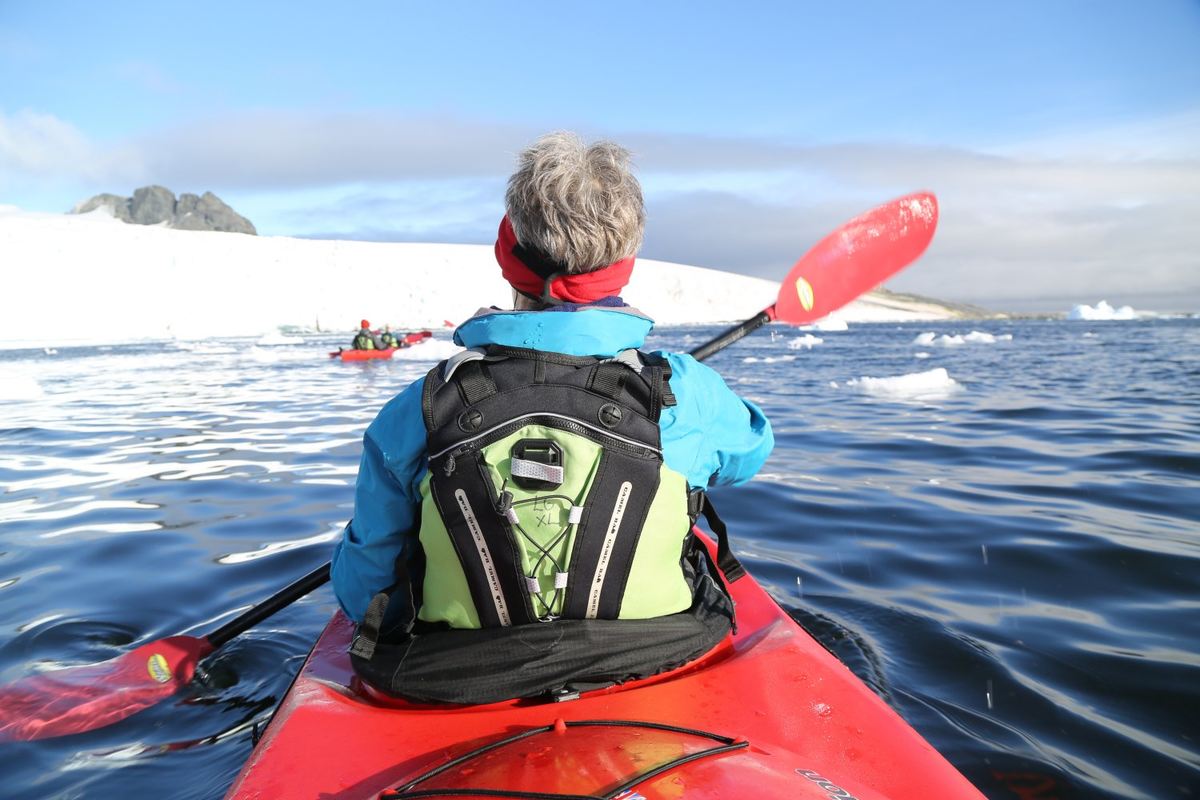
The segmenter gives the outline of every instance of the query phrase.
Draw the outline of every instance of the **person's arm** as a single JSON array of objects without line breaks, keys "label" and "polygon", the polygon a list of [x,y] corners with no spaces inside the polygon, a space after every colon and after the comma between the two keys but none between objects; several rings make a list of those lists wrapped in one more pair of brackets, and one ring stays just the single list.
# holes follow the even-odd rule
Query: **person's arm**
[{"label": "person's arm", "polygon": [[733,393],[718,373],[687,355],[667,353],[672,370],[670,385],[678,404],[663,409],[660,421],[665,460],[668,466],[686,476],[691,486],[701,488],[713,485],[743,484],[758,472],[773,448],[774,439],[770,424],[758,405]]},{"label": "person's arm", "polygon": [[396,583],[395,564],[398,557],[411,555],[410,548],[415,548],[420,502],[418,486],[426,468],[425,433],[421,407],[423,379],[419,379],[384,407],[364,435],[362,456],[356,484],[354,513],[333,553],[331,576],[335,594],[343,610],[355,621],[360,621],[372,597]]}]

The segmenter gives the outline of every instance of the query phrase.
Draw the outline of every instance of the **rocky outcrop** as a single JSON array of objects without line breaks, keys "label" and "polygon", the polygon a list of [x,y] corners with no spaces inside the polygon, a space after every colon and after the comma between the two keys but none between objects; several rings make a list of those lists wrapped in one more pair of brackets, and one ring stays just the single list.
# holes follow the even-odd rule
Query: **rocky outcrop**
[{"label": "rocky outcrop", "polygon": [[247,219],[239,215],[215,195],[210,192],[206,192],[201,196],[187,193],[181,194],[176,205],[173,227],[186,230],[212,230],[238,232],[256,235],[256,229]]},{"label": "rocky outcrop", "polygon": [[122,197],[112,194],[100,194],[76,206],[71,213],[81,214],[104,208],[115,218],[128,223],[148,225],[164,224],[168,227],[185,230],[234,232],[256,235],[256,229],[250,221],[237,213],[213,193],[207,191],[201,196],[185,193],[176,198],[172,191],[162,186],[146,186],[136,190],[132,197]]},{"label": "rocky outcrop", "polygon": [[136,189],[130,203],[130,210],[132,221],[136,224],[152,225],[166,222],[172,225],[177,202],[174,193],[164,187],[158,186],[148,186]]},{"label": "rocky outcrop", "polygon": [[131,198],[118,196],[113,194],[104,193],[93,197],[86,201],[76,205],[70,213],[80,214],[88,213],[101,208],[107,209],[114,218],[127,223],[133,223],[130,211]]}]

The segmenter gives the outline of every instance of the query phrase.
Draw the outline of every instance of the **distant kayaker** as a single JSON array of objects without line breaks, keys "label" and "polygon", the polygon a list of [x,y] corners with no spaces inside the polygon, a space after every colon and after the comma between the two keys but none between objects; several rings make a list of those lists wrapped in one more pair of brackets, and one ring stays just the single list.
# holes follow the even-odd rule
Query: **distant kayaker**
[{"label": "distant kayaker", "polygon": [[[388,403],[366,431],[352,517],[333,555],[332,580],[341,607],[360,625],[352,655],[358,673],[377,688],[400,694],[420,684],[422,696],[466,702],[501,691],[513,697],[570,692],[574,686],[602,685],[680,665],[709,650],[730,631],[732,607],[707,553],[689,532],[699,512],[711,510],[703,490],[710,485],[744,483],[756,473],[773,447],[771,427],[758,406],[732,392],[716,372],[684,354],[639,351],[654,322],[618,296],[629,280],[644,229],[643,199],[626,150],[608,141],[586,145],[574,134],[555,132],[523,151],[509,182],[494,255],[513,290],[513,310],[484,309],[458,327],[453,341],[469,349],[443,362]],[[741,569],[725,547],[720,561],[729,580]]]},{"label": "distant kayaker", "polygon": [[407,347],[408,343],[403,338],[398,338],[389,325],[385,325],[384,331],[379,337],[386,348],[400,348]]},{"label": "distant kayaker", "polygon": [[360,321],[360,329],[353,339],[352,349],[361,350],[387,349],[386,345],[380,337],[372,331],[368,320],[364,319]]}]

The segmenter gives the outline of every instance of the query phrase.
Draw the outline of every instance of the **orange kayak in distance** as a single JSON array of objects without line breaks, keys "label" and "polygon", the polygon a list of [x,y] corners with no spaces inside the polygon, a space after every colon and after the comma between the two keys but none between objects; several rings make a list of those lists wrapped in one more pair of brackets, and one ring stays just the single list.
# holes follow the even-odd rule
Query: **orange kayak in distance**
[{"label": "orange kayak in distance", "polygon": [[[339,358],[343,361],[361,361],[383,359],[390,359],[398,348],[390,348],[382,350],[341,349],[329,353],[330,358]],[[406,334],[403,339],[406,346],[418,344],[431,337],[432,333],[427,330]]]}]

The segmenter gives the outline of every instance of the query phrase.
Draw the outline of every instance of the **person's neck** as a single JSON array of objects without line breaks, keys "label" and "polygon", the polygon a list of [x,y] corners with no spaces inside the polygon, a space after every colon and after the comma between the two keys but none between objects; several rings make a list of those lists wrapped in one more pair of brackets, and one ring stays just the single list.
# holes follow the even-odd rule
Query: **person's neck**
[{"label": "person's neck", "polygon": [[519,311],[530,310],[539,310],[543,308],[542,304],[514,290],[513,295],[513,310]]}]

